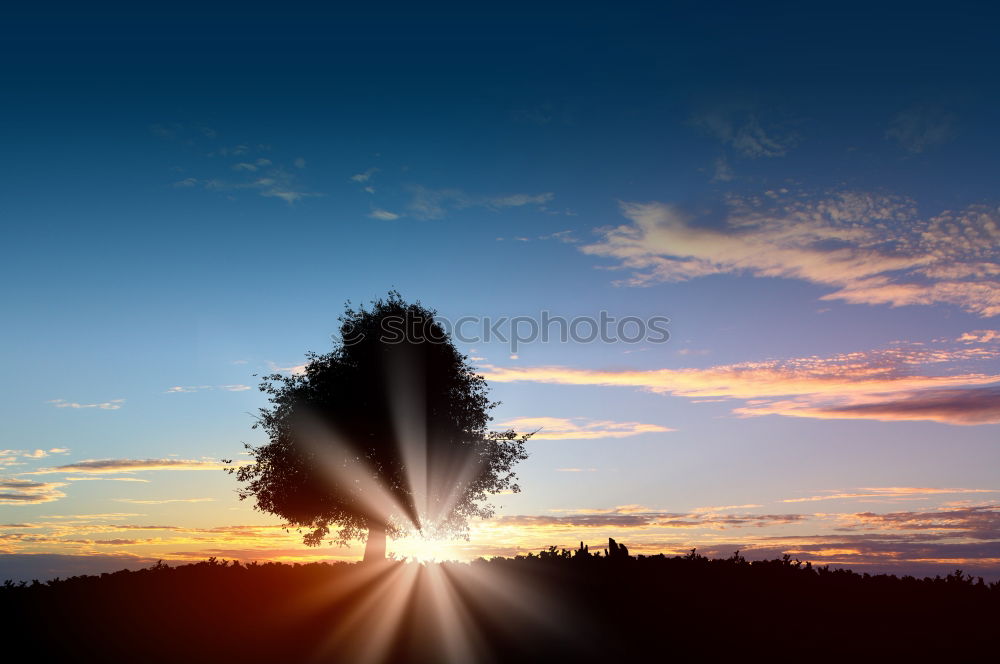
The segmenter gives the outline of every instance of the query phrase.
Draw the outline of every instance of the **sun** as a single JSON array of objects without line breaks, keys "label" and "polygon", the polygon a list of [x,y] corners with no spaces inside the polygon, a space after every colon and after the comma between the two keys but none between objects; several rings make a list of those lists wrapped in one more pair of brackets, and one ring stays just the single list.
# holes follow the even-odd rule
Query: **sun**
[{"label": "sun", "polygon": [[446,549],[441,540],[437,540],[418,536],[394,541],[393,552],[398,560],[404,558],[420,562],[440,562],[447,559]]}]

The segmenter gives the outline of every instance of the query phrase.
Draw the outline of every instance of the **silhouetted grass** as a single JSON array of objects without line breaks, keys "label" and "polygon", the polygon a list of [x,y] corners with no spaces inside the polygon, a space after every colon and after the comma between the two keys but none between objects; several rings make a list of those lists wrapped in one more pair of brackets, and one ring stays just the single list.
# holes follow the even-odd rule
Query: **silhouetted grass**
[{"label": "silhouetted grass", "polygon": [[[417,575],[416,563],[389,562],[383,568],[345,563],[280,564],[210,561],[173,567],[161,564],[147,569],[24,584],[7,583],[0,591],[0,609],[7,638],[33,644],[43,661],[107,661],[238,662],[359,661],[376,637],[386,646],[385,661],[436,661],[475,659],[503,661],[617,660],[740,657],[762,652],[775,661],[904,658],[976,661],[994,651],[1000,607],[1000,583],[987,584],[957,572],[944,577],[919,579],[818,568],[789,559],[749,562],[737,554],[725,560],[699,556],[600,556],[552,549],[535,556],[430,565]],[[466,652],[435,633],[432,585],[444,579],[451,605],[465,622],[448,628],[460,646],[469,635]],[[398,601],[400,623],[378,638],[374,617],[391,614],[393,597]],[[337,634],[368,602],[374,607],[367,619]]]}]

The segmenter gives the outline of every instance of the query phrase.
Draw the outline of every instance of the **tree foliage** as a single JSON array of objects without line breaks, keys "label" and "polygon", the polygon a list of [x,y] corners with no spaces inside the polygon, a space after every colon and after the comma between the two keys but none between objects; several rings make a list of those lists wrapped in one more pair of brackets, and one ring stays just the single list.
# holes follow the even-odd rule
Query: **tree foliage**
[{"label": "tree foliage", "polygon": [[325,354],[308,353],[304,372],[296,375],[265,375],[259,389],[268,395],[269,407],[261,408],[255,427],[264,430],[270,441],[260,446],[246,445],[254,463],[231,469],[242,484],[238,492],[241,499],[254,498],[257,509],[280,516],[291,526],[308,529],[303,542],[314,547],[329,536],[341,544],[377,527],[395,537],[415,528],[426,534],[466,536],[469,517],[492,517],[488,496],[503,491],[519,492],[513,466],[527,457],[524,444],[529,435],[488,431],[489,411],[499,403],[489,400],[487,384],[455,347],[430,308],[404,301],[394,290],[386,298],[373,301],[368,308],[346,305],[333,351]]}]

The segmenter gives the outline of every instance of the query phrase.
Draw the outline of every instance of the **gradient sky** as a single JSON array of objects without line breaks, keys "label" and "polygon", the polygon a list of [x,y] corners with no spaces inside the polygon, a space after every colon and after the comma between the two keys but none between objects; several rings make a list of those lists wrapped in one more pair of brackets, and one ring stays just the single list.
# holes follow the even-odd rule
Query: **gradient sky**
[{"label": "gradient sky", "polygon": [[498,518],[475,526],[470,541],[447,544],[390,543],[390,552],[465,558],[619,539],[636,551],[781,554],[868,570],[934,574],[956,568],[1000,578],[1000,265],[997,16],[976,2],[873,8],[840,2],[821,12],[795,5],[595,4],[471,13],[466,9],[300,12],[249,3],[237,14],[173,5],[163,11],[74,9],[42,16],[6,9],[0,24],[2,287],[4,384],[0,406],[0,577],[33,578],[216,556],[284,560],[358,558],[362,547],[306,549],[279,521],[238,502],[219,461],[264,438],[249,426],[262,400],[254,374],[294,370],[308,351],[326,352],[346,299],[361,303],[395,288],[453,320],[463,316],[669,316],[667,343],[527,343],[514,352],[501,342],[461,344],[494,387],[496,424],[540,430],[520,471],[523,494],[498,497]]}]

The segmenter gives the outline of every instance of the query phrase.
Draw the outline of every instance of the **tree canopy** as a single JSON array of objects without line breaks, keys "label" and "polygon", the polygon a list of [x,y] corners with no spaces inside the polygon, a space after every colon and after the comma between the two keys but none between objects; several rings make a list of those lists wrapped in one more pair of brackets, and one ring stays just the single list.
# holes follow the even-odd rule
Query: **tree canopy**
[{"label": "tree canopy", "polygon": [[308,529],[303,542],[314,547],[329,537],[340,545],[367,534],[369,549],[380,538],[383,552],[385,533],[395,537],[416,529],[426,535],[467,536],[469,517],[489,518],[494,513],[488,497],[501,491],[519,492],[513,467],[527,456],[524,443],[530,434],[519,435],[512,431],[489,432],[490,410],[499,404],[489,400],[487,383],[456,348],[430,308],[405,301],[394,291],[364,307],[346,306],[332,353],[309,353],[303,373],[264,375],[260,389],[268,395],[270,406],[261,409],[254,427],[267,432],[269,443],[246,446],[254,463],[231,469],[242,484],[238,491],[240,499],[255,498],[257,509],[283,517],[288,525]]}]

